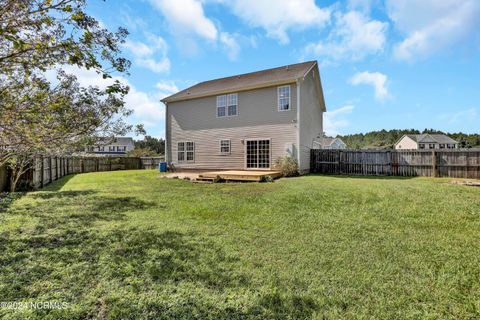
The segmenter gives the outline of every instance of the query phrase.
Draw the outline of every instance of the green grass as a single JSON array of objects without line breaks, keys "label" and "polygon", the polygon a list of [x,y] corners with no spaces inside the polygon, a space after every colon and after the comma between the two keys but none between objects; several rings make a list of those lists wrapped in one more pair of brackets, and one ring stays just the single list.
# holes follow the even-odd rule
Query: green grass
[{"label": "green grass", "polygon": [[148,319],[210,318],[215,319],[305,319],[475,319],[480,317],[480,188],[451,185],[444,179],[357,178],[314,176],[284,179],[271,183],[215,184],[193,184],[187,181],[162,179],[156,171],[126,171],[103,173],[91,173],[67,177],[38,192],[30,193],[5,205],[7,209],[0,212],[0,301],[52,301],[69,303],[66,309],[43,310],[27,308],[22,310],[0,309],[0,319],[36,319]]}]

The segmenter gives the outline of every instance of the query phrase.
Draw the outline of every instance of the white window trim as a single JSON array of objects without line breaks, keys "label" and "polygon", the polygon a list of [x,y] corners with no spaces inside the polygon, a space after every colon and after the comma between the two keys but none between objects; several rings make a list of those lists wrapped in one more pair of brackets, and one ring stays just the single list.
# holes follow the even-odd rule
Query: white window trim
[{"label": "white window trim", "polygon": [[[281,86],[277,87],[277,108],[279,112],[285,112],[290,111],[292,110],[291,105],[291,86],[289,85],[283,85],[285,86]],[[280,108],[280,89],[288,87],[289,89],[288,106],[289,106],[287,110],[286,108],[285,110]]]},{"label": "white window trim", "polygon": [[[267,171],[271,170],[272,166],[272,139],[270,138],[247,138],[249,139],[244,139],[244,166],[245,170],[258,171]],[[267,168],[248,168],[247,165],[247,141],[258,141],[260,140],[269,140],[269,167]]]},{"label": "white window trim", "polygon": [[[220,154],[223,155],[230,155],[231,153],[231,140],[229,139],[221,139],[219,142],[220,150]],[[230,151],[226,152],[223,152],[222,149],[222,142],[225,142],[223,141],[228,141],[228,150]]]},{"label": "white window trim", "polygon": [[[238,116],[239,103],[238,98],[238,93],[231,93],[227,94],[216,96],[216,118],[227,118],[234,117]],[[229,108],[228,100],[228,96],[231,95],[236,95],[236,114],[234,115],[228,115],[228,106]],[[218,102],[218,98],[222,96],[226,97],[225,98],[225,105],[223,106],[219,106]],[[218,110],[220,107],[224,107],[225,109],[225,115],[223,116],[219,116],[218,111]]]},{"label": "white window trim", "polygon": [[[192,141],[178,141],[177,144],[177,157],[176,159],[178,163],[195,162],[195,143]],[[192,143],[193,145],[193,151],[187,151],[187,143]],[[187,152],[193,152],[193,159],[191,160],[187,160]],[[178,149],[178,145],[179,143],[183,143],[184,145],[184,149],[183,151],[179,151]],[[184,154],[184,160],[180,160],[178,159],[178,155],[180,152]]]}]

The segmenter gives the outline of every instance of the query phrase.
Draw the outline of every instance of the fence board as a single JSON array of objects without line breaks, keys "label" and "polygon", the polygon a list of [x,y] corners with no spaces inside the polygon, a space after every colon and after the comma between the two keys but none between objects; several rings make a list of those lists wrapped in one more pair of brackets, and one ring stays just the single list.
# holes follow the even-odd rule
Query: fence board
[{"label": "fence board", "polygon": [[386,175],[403,176],[430,176],[480,179],[480,151],[456,150],[410,150],[406,151],[400,150],[333,150],[311,149],[311,173],[360,175],[377,175],[382,176]]},{"label": "fence board", "polygon": [[[19,180],[19,185],[27,185],[34,189],[38,189],[60,178],[70,174],[105,171],[144,169],[156,169],[161,161],[165,161],[163,157],[150,157],[146,158],[130,157],[40,157],[35,159],[32,168]],[[0,191],[4,191],[8,188],[8,184],[9,171],[0,166]]]}]

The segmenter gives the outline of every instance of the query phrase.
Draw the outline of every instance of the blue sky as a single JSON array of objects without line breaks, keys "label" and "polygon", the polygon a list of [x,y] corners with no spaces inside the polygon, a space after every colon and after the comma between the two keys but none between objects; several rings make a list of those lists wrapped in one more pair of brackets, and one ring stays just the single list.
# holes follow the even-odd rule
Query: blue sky
[{"label": "blue sky", "polygon": [[[118,76],[132,87],[126,102],[135,113],[128,121],[144,123],[148,134],[159,137],[164,136],[164,106],[158,101],[163,97],[201,81],[309,60],[318,60],[328,112],[325,115],[325,130],[331,135],[364,132],[378,129],[433,128],[447,131],[480,132],[480,29],[477,24],[480,13],[480,0],[361,0],[339,1],[284,0],[109,0],[105,1],[89,1],[88,11],[110,30],[123,25],[131,32],[122,51],[133,62],[129,75]],[[88,72],[76,71],[81,82],[95,84],[99,81]]]}]

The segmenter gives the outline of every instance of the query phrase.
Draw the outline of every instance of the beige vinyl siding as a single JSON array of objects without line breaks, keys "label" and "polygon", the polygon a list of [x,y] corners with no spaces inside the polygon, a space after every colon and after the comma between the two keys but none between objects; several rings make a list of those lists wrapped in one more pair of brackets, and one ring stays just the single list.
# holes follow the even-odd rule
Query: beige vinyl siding
[{"label": "beige vinyl siding", "polygon": [[[172,148],[173,162],[177,168],[202,169],[245,169],[245,140],[250,139],[270,139],[271,155],[271,161],[285,154],[285,147],[287,143],[294,144],[296,137],[296,128],[291,124],[267,125],[258,126],[197,130],[181,130],[175,120],[173,120],[172,133],[173,139]],[[182,162],[177,162],[177,149],[178,143],[183,141],[193,141],[195,144],[195,162],[190,162],[186,161]],[[230,140],[230,154],[222,154],[220,150],[220,140]]]},{"label": "beige vinyl siding", "polygon": [[[416,149],[418,148],[418,144],[414,140],[407,136],[405,136],[395,145],[395,149],[399,150],[400,149]],[[428,147],[428,143],[426,147],[427,149]]]},{"label": "beige vinyl siding", "polygon": [[[180,168],[211,169],[245,169],[245,139],[271,139],[271,161],[285,154],[286,144],[295,144],[297,138],[296,117],[297,108],[296,83],[291,83],[291,110],[278,112],[277,86],[249,91],[238,92],[238,103],[237,116],[217,118],[216,109],[216,96],[169,103],[167,109],[167,149],[168,159]],[[179,162],[177,160],[177,150],[178,142],[193,141],[195,145],[195,162]],[[229,155],[222,155],[220,151],[220,140],[231,139],[231,151]]]},{"label": "beige vinyl siding", "polygon": [[[300,170],[304,172],[309,170],[310,166],[310,149],[315,148],[320,148],[320,145],[313,141],[321,142],[321,138],[316,138],[322,136],[323,128],[323,110],[325,106],[318,68],[316,65],[300,82],[300,117],[299,124],[300,128],[299,135],[299,164]],[[320,82],[320,86],[318,86],[318,82]]]}]

